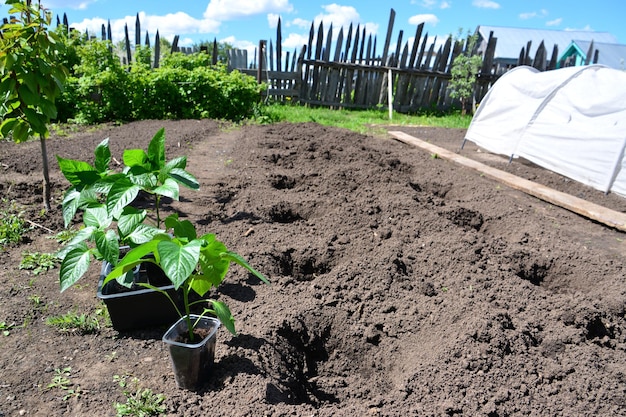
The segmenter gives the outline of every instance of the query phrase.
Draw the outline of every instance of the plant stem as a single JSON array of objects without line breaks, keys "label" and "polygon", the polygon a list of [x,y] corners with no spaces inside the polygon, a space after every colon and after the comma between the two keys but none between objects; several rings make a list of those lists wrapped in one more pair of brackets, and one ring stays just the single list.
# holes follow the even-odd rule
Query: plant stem
[{"label": "plant stem", "polygon": [[41,149],[43,168],[43,172],[44,182],[43,186],[44,198],[44,206],[46,211],[50,211],[51,207],[51,190],[49,174],[48,163],[47,151],[45,138],[41,135],[39,135]]},{"label": "plant stem", "polygon": [[155,194],[155,210],[156,216],[157,228],[161,228],[160,209],[159,211],[160,205],[160,201],[161,197],[159,194]]},{"label": "plant stem", "polygon": [[185,285],[183,285],[183,301],[185,310],[185,314],[187,325],[189,337],[190,341],[193,342],[194,338],[193,327],[192,321],[190,316],[189,295],[189,288]]}]

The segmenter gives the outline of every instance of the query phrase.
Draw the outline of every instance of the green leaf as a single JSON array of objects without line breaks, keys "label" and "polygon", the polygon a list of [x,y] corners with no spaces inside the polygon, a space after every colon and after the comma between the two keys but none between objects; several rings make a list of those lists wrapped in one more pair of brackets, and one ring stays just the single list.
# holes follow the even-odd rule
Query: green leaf
[{"label": "green leaf", "polygon": [[61,171],[67,180],[73,185],[82,185],[95,183],[100,177],[97,172],[89,163],[82,161],[63,158],[57,155],[56,157]]},{"label": "green leaf", "polygon": [[130,149],[128,150],[124,150],[123,155],[123,160],[124,164],[130,167],[139,166],[144,166],[148,159],[146,153],[141,149]]},{"label": "green leaf", "polygon": [[0,126],[0,134],[5,138],[9,136],[11,132],[14,128],[17,122],[17,118],[7,118],[2,121],[2,123]]},{"label": "green leaf", "polygon": [[134,244],[141,244],[147,242],[152,239],[156,235],[164,233],[164,231],[155,227],[143,224],[139,224],[126,238]]},{"label": "green leaf", "polygon": [[194,240],[184,245],[173,241],[162,241],[157,244],[157,252],[160,259],[160,266],[173,283],[176,290],[190,277],[198,263],[200,249],[202,242],[199,240]]},{"label": "green leaf", "polygon": [[186,238],[187,242],[196,239],[197,235],[194,225],[188,220],[179,221],[177,213],[169,216],[165,220],[165,224],[168,229],[174,229],[174,235],[178,238]]},{"label": "green leaf", "polygon": [[157,171],[161,169],[165,164],[165,131],[162,127],[154,136],[150,142],[148,148],[148,159],[151,165],[151,169]]},{"label": "green leaf", "polygon": [[20,143],[25,141],[29,138],[31,131],[29,124],[25,120],[21,119],[17,119],[12,132],[13,138],[16,143]]},{"label": "green leaf", "polygon": [[106,205],[109,212],[115,219],[119,218],[125,207],[129,205],[137,196],[140,190],[139,186],[133,184],[126,179],[115,182],[108,193]]},{"label": "green leaf", "polygon": [[57,111],[56,107],[53,102],[42,97],[39,101],[38,105],[41,111],[45,117],[49,119],[48,120],[52,119],[56,119],[57,115]]},{"label": "green leaf", "polygon": [[166,163],[164,168],[165,172],[169,172],[171,169],[176,168],[185,169],[186,167],[187,161],[187,157],[185,156],[180,156],[173,159]]},{"label": "green leaf", "polygon": [[95,157],[95,163],[94,163],[96,170],[100,173],[104,173],[108,170],[111,159],[111,154],[108,143],[110,139],[106,138],[101,143],[97,145],[94,151]]},{"label": "green leaf", "polygon": [[170,177],[179,183],[191,189],[195,190],[199,189],[199,184],[196,178],[190,173],[183,169],[179,168],[173,168],[169,173]]},{"label": "green leaf", "polygon": [[243,267],[266,284],[270,284],[270,281],[262,274],[249,265],[247,261],[235,252],[227,251],[229,252],[224,252],[220,254],[221,259],[226,259],[235,263]]},{"label": "green leaf", "polygon": [[61,292],[64,291],[80,279],[87,272],[91,259],[91,254],[87,246],[83,244],[69,251],[63,260],[60,267],[60,282]]},{"label": "green leaf", "polygon": [[26,104],[30,106],[34,106],[38,105],[39,101],[39,96],[34,92],[26,85],[21,85],[18,89],[18,94],[22,101]]},{"label": "green leaf", "polygon": [[120,277],[125,274],[136,266],[143,262],[154,262],[154,259],[146,259],[145,256],[151,253],[155,253],[155,259],[157,246],[162,240],[169,240],[170,238],[167,234],[161,234],[163,235],[158,235],[152,240],[132,249],[118,262],[116,267],[106,276],[103,282],[103,285],[114,279]]},{"label": "green leaf", "polygon": [[117,224],[118,230],[121,237],[125,238],[137,228],[145,219],[147,214],[146,210],[139,210],[130,206],[128,206],[123,209],[122,213],[119,218]]},{"label": "green leaf", "polygon": [[134,166],[128,170],[128,177],[132,183],[140,186],[145,190],[151,190],[156,187],[158,183],[156,175],[142,166]]},{"label": "green leaf", "polygon": [[164,183],[160,186],[157,187],[152,191],[156,194],[172,198],[172,199],[177,200],[179,199],[179,187],[176,181],[171,178],[167,178]]},{"label": "green leaf", "polygon": [[98,205],[100,206],[90,207],[86,208],[83,217],[83,221],[86,226],[90,226],[94,227],[98,229],[103,229],[107,227],[112,223],[112,219],[104,205]]},{"label": "green leaf", "polygon": [[231,312],[226,304],[222,302],[214,300],[209,300],[213,307],[213,311],[222,324],[226,327],[229,332],[236,336],[237,334],[235,328],[235,321],[233,316]]},{"label": "green leaf", "polygon": [[56,253],[56,256],[62,260],[69,252],[77,247],[81,247],[84,245],[84,241],[91,239],[96,230],[94,227],[85,227],[78,232],[63,248]]},{"label": "green leaf", "polygon": [[64,222],[64,226],[67,227],[72,221],[78,209],[80,201],[81,193],[74,187],[70,187],[66,192],[62,204],[62,210]]},{"label": "green leaf", "polygon": [[227,259],[223,259],[221,255],[223,252],[227,252],[227,248],[223,243],[216,239],[213,234],[206,234],[199,239],[205,242],[201,250],[199,262],[203,278],[208,280],[212,285],[216,287],[220,285],[227,273],[231,262]]},{"label": "green leaf", "polygon": [[117,265],[119,258],[119,242],[117,236],[113,230],[107,230],[106,233],[100,231],[96,231],[95,236],[94,234],[97,249],[100,253],[103,259],[107,261],[113,265]]}]

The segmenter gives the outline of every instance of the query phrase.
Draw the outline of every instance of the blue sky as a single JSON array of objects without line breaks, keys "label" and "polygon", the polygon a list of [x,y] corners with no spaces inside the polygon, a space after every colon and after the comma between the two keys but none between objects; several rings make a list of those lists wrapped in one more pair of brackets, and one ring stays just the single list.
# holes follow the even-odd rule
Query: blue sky
[{"label": "blue sky", "polygon": [[[70,25],[83,31],[87,29],[99,34],[102,23],[111,22],[114,40],[122,40],[124,31],[124,22],[128,23],[131,39],[134,39],[135,14],[140,13],[142,25],[142,41],[147,28],[152,39],[158,29],[161,36],[172,40],[175,34],[180,36],[179,45],[189,46],[196,42],[216,39],[253,52],[260,39],[271,39],[275,42],[277,17],[282,17],[283,49],[293,50],[306,43],[311,22],[325,21],[325,26],[332,22],[334,28],[347,27],[351,22],[366,25],[368,33],[378,36],[380,45],[384,42],[391,6],[396,12],[393,39],[397,39],[398,30],[404,30],[404,40],[413,36],[418,23],[423,22],[430,37],[437,36],[442,39],[451,34],[456,34],[459,28],[474,30],[478,25],[488,25],[563,30],[588,30],[613,33],[619,43],[626,44],[626,27],[624,23],[626,0],[571,1],[567,0],[406,0],[388,2],[369,0],[354,1],[346,0],[237,0],[209,0],[177,1],[140,0],[41,0],[43,5],[59,15],[67,14]],[[2,15],[7,16],[8,7],[0,0]]]}]

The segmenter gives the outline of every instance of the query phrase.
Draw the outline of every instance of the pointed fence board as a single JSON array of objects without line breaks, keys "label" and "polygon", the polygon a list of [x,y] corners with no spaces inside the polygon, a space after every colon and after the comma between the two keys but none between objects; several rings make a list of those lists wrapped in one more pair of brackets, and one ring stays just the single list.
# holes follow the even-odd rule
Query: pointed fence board
[{"label": "pointed fence board", "polygon": [[405,143],[418,147],[439,157],[478,171],[482,173],[487,177],[502,183],[510,187],[540,199],[621,231],[626,231],[626,213],[617,212],[590,202],[519,177],[475,161],[402,132],[396,131],[388,131],[391,136]]}]

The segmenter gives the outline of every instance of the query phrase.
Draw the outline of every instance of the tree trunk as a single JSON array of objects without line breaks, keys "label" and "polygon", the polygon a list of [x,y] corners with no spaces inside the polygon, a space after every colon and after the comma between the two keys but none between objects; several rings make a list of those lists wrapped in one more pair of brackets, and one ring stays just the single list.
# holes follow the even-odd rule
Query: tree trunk
[{"label": "tree trunk", "polygon": [[46,211],[50,211],[51,207],[51,189],[49,176],[48,161],[47,150],[46,145],[46,141],[44,137],[40,135],[39,137],[41,146],[41,150],[43,167],[43,173],[44,181],[43,186],[44,206]]}]

